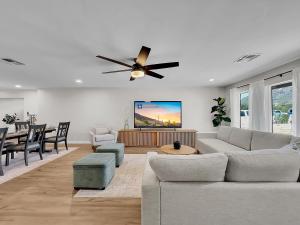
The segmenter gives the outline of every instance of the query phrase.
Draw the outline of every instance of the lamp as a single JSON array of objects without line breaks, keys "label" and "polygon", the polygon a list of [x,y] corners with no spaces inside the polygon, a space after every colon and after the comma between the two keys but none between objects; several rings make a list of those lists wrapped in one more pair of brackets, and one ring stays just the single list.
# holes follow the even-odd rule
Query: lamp
[{"label": "lamp", "polygon": [[145,75],[143,70],[138,68],[134,69],[131,71],[131,77],[136,78],[144,77],[144,75]]}]

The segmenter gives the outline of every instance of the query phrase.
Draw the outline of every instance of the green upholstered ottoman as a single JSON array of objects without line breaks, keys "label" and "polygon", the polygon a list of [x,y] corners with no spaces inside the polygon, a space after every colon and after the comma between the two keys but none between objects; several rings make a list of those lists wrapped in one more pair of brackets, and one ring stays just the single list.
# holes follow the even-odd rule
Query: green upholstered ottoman
[{"label": "green upholstered ottoman", "polygon": [[104,153],[102,154],[92,153],[74,162],[73,167],[73,181],[75,189],[104,189],[109,184],[113,177],[115,173],[115,154],[111,153]]},{"label": "green upholstered ottoman", "polygon": [[119,167],[121,165],[124,158],[124,144],[122,143],[114,143],[110,144],[105,144],[97,147],[95,152],[98,153],[114,153],[115,155],[116,162],[116,166]]}]

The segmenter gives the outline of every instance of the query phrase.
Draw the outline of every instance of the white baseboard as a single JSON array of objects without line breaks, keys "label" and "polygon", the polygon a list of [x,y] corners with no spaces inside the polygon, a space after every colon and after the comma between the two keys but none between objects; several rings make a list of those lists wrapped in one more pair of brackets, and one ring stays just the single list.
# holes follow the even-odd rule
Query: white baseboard
[{"label": "white baseboard", "polygon": [[91,144],[90,141],[68,141],[68,143],[73,144]]}]

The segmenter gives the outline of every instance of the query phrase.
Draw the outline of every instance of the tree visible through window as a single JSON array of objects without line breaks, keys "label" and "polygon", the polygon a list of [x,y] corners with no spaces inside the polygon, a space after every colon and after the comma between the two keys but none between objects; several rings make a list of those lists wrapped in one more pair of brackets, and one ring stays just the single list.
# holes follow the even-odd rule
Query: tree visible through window
[{"label": "tree visible through window", "polygon": [[240,127],[246,129],[250,128],[249,127],[249,92],[247,91],[245,91],[240,93]]},{"label": "tree visible through window", "polygon": [[276,133],[280,133],[291,134],[292,130],[292,83],[283,83],[285,84],[275,85],[277,86],[272,86],[271,92],[272,96],[272,114],[273,132]]}]

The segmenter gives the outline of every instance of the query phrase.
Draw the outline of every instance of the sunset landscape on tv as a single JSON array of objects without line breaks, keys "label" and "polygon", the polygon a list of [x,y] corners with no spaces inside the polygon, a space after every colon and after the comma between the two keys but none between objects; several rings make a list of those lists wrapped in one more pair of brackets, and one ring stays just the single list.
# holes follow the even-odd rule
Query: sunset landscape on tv
[{"label": "sunset landscape on tv", "polygon": [[182,128],[181,113],[182,107],[180,101],[153,101],[149,102],[141,101],[134,101],[134,127],[137,128]]}]

